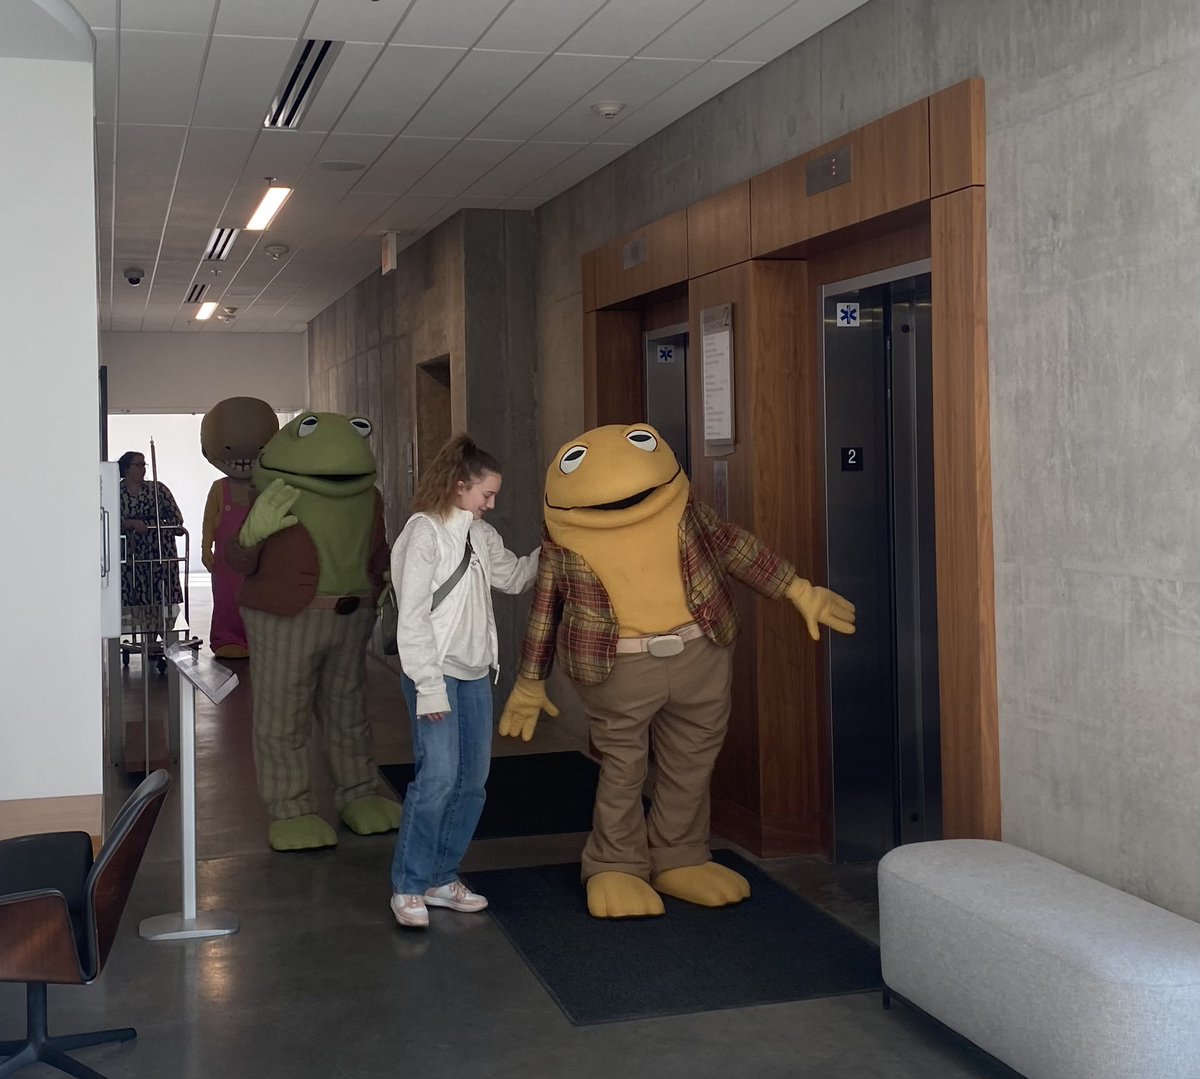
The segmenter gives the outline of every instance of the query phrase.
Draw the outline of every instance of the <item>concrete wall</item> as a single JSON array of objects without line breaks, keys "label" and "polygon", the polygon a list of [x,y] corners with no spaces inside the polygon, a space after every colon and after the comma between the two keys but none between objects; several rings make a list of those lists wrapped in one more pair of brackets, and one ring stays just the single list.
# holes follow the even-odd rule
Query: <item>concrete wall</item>
[{"label": "concrete wall", "polygon": [[[372,442],[380,467],[390,539],[395,538],[407,517],[409,496],[408,447],[415,441],[414,388],[418,365],[444,357],[450,358],[452,429],[465,429],[502,463],[504,484],[496,510],[488,516],[512,549],[525,554],[537,545],[540,527],[541,470],[535,455],[535,402],[530,389],[533,379],[533,296],[530,272],[534,248],[533,220],[530,214],[465,211],[399,255],[397,270],[386,277],[374,273],[310,324],[309,347],[312,407],[364,415],[376,425]],[[496,595],[495,602],[501,649],[501,678],[495,694],[498,707],[505,700],[514,675],[526,602]]]},{"label": "concrete wall", "polygon": [[983,75],[987,85],[991,377],[1003,799],[1005,837],[1192,917],[1200,917],[1200,730],[1200,374],[1194,297],[1200,293],[1200,179],[1200,7],[1187,0],[1053,0],[875,0],[719,96],[538,211],[537,335],[540,459],[582,428],[579,254],[970,75]]},{"label": "concrete wall", "polygon": [[220,400],[233,396],[254,396],[269,402],[277,411],[292,412],[308,405],[307,339],[305,334],[202,332],[192,333],[103,332],[100,336],[101,362],[108,367],[108,404],[111,412],[175,413],[205,412]]}]

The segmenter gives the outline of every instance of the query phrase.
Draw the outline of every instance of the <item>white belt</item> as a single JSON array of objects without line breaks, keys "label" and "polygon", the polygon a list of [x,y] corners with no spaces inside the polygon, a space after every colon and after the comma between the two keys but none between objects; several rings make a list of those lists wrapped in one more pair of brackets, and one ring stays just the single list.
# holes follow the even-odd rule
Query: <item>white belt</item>
[{"label": "white belt", "polygon": [[647,652],[656,657],[663,658],[673,656],[682,652],[685,643],[703,636],[705,632],[698,623],[693,622],[676,628],[671,633],[633,637],[618,637],[615,650],[618,654]]}]

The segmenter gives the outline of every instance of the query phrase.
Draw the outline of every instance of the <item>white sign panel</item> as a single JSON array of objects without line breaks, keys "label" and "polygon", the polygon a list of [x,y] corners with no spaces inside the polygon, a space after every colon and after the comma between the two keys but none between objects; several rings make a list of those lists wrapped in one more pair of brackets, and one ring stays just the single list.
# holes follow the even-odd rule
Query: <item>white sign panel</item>
[{"label": "white sign panel", "polygon": [[838,302],[837,307],[836,323],[839,328],[859,327],[860,323],[860,306],[858,302]]},{"label": "white sign panel", "polygon": [[732,304],[724,304],[701,311],[703,392],[703,414],[705,449],[706,455],[717,456],[732,452],[734,441],[734,419],[732,345]]}]

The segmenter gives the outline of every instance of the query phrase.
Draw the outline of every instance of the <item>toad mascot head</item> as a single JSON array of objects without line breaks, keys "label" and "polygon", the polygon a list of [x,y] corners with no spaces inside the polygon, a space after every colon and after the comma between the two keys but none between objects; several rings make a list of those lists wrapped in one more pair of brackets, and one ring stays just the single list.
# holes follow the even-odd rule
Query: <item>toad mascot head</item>
[{"label": "toad mascot head", "polygon": [[203,418],[200,430],[201,449],[205,459],[226,476],[211,485],[204,510],[202,536],[202,561],[212,575],[213,609],[209,642],[214,654],[223,658],[244,658],[249,654],[246,633],[237,605],[237,594],[242,580],[222,558],[216,558],[216,550],[237,535],[249,510],[251,471],[263,448],[279,429],[278,417],[267,402],[251,397],[233,397],[218,402]]},{"label": "toad mascot head", "polygon": [[308,849],[336,844],[337,834],[318,814],[309,781],[309,741],[316,712],[335,786],[335,798],[342,822],[361,835],[395,830],[400,820],[400,805],[380,795],[365,707],[365,654],[376,616],[376,602],[389,559],[380,494],[375,488],[376,464],[368,442],[369,420],[307,411],[288,423],[269,441],[252,473],[257,496],[235,542],[227,547],[227,559],[246,576],[238,596],[250,639],[254,710],[255,754],[260,790],[271,820],[267,839],[275,850]]},{"label": "toad mascot head", "polygon": [[[545,692],[545,681],[556,658],[576,685],[590,720],[590,739],[603,758],[592,829],[582,857],[590,913],[613,918],[663,914],[660,893],[713,908],[738,902],[750,894],[744,877],[712,861],[709,848],[709,785],[729,718],[733,644],[738,626],[729,581],[730,576],[771,598],[786,598],[802,613],[815,640],[822,624],[845,634],[854,632],[854,606],[827,589],[812,585],[755,537],[696,500],[673,452],[652,425],[603,425],[561,446],[548,468],[544,501],[545,531],[538,577],[518,677],[500,721],[500,734],[531,739],[541,709],[557,715]],[[652,743],[657,763],[650,815],[643,814],[641,793]]]}]

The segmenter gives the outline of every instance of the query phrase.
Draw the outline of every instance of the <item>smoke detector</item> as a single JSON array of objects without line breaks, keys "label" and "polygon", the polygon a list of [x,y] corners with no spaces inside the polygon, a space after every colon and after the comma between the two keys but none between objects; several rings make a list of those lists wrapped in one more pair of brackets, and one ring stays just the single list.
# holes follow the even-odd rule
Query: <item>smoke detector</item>
[{"label": "smoke detector", "polygon": [[625,107],[624,103],[614,102],[598,102],[591,105],[592,110],[598,114],[603,120],[613,120]]},{"label": "smoke detector", "polygon": [[287,254],[290,249],[287,244],[275,243],[264,245],[263,250],[270,258],[276,261],[280,260],[283,255]]}]

